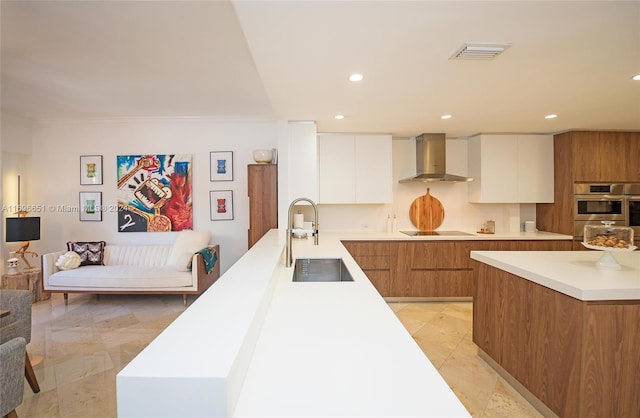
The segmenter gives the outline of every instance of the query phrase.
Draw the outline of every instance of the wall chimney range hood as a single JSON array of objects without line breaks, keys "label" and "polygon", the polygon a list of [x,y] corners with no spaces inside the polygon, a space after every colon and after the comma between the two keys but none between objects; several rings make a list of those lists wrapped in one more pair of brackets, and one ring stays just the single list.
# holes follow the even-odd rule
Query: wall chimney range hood
[{"label": "wall chimney range hood", "polygon": [[416,168],[417,174],[399,181],[400,183],[413,182],[434,182],[438,181],[451,182],[465,182],[472,181],[474,178],[460,176],[446,173],[446,135],[443,133],[424,133],[416,137]]}]

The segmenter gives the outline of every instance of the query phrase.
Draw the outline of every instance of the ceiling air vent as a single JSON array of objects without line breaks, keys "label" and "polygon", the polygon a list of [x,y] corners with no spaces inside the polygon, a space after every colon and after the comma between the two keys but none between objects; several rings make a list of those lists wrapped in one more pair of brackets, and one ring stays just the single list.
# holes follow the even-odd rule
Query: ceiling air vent
[{"label": "ceiling air vent", "polygon": [[459,48],[450,58],[451,59],[489,60],[491,60],[508,48],[512,44],[500,44],[478,43],[466,43]]}]

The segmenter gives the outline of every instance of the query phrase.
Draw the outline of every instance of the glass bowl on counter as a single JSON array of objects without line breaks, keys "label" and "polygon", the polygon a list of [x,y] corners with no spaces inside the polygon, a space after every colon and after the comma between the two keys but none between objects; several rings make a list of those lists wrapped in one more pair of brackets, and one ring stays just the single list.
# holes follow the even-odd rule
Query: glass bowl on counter
[{"label": "glass bowl on counter", "polygon": [[584,237],[581,244],[587,248],[606,252],[596,264],[598,268],[607,269],[620,269],[621,267],[610,252],[621,251],[632,251],[637,248],[634,244],[634,232],[632,228],[628,227],[616,227],[613,221],[602,221],[602,225],[585,225],[583,233]]}]

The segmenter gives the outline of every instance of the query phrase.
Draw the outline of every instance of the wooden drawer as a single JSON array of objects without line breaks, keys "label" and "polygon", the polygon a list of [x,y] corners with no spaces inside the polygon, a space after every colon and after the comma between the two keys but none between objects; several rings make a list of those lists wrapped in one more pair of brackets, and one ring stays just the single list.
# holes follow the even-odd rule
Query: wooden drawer
[{"label": "wooden drawer", "polygon": [[390,252],[389,248],[391,243],[383,241],[342,241],[342,243],[354,258],[358,256],[380,256],[378,255],[388,256]]},{"label": "wooden drawer", "polygon": [[473,270],[441,270],[433,271],[423,270],[421,271],[412,271],[410,274],[410,283],[408,291],[404,296],[417,297],[471,297],[474,287],[473,274]]},{"label": "wooden drawer", "polygon": [[389,270],[390,267],[389,256],[368,256],[362,255],[360,256],[354,256],[355,261],[356,261],[362,270]]},{"label": "wooden drawer", "polygon": [[366,275],[378,291],[382,297],[386,297],[390,296],[390,272],[382,270],[363,270]]},{"label": "wooden drawer", "polygon": [[411,254],[410,259],[410,266],[412,270],[452,269],[470,268],[468,242],[462,241],[454,242],[438,241],[428,242],[412,243],[410,249]]}]

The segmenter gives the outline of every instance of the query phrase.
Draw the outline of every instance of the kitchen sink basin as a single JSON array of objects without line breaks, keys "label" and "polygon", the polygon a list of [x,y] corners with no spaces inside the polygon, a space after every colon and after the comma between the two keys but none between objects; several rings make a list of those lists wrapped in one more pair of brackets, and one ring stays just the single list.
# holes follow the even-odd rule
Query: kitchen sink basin
[{"label": "kitchen sink basin", "polygon": [[295,264],[293,278],[293,282],[340,282],[353,281],[353,278],[341,258],[300,258],[295,260]]}]

